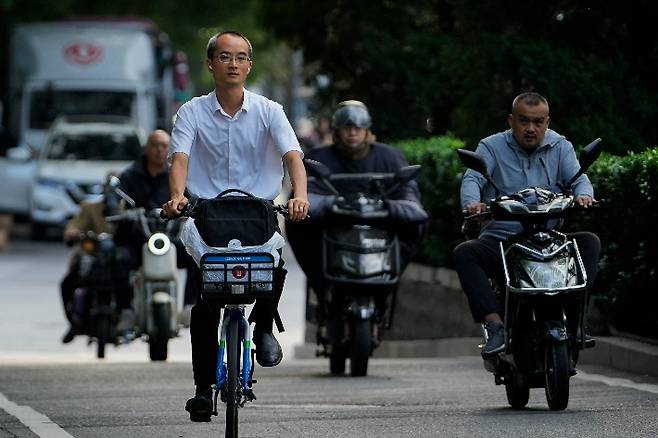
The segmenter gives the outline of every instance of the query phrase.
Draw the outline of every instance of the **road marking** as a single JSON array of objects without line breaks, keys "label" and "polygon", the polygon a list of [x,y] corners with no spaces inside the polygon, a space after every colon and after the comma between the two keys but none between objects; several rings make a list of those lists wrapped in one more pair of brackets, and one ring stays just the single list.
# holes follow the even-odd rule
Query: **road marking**
[{"label": "road marking", "polygon": [[6,398],[4,394],[0,393],[0,409],[4,410],[9,414],[15,417],[25,425],[38,436],[44,438],[74,438],[46,416],[36,411],[28,406],[20,406]]},{"label": "road marking", "polygon": [[658,385],[634,382],[628,379],[611,377],[597,374],[590,374],[580,370],[579,369],[577,374],[575,377],[582,380],[598,382],[603,383],[609,386],[615,386],[629,388],[652,393],[658,394]]}]

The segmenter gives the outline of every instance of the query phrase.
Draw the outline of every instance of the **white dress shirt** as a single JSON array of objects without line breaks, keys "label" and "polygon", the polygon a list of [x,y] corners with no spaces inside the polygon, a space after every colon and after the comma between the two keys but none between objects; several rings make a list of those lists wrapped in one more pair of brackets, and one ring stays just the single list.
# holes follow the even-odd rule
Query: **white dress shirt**
[{"label": "white dress shirt", "polygon": [[189,156],[187,188],[190,193],[205,199],[213,198],[223,191],[229,189],[240,189],[261,198],[273,200],[282,189],[283,172],[282,157],[289,151],[302,152],[297,138],[280,104],[245,89],[242,107],[232,118],[221,108],[214,91],[204,96],[196,97],[181,106],[178,111],[172,133],[168,160],[176,153],[183,153]]}]

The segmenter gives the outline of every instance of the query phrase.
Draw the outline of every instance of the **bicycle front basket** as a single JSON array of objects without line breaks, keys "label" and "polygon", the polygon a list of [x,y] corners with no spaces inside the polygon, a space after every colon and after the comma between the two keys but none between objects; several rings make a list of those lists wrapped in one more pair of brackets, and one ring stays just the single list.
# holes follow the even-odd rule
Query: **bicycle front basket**
[{"label": "bicycle front basket", "polygon": [[213,299],[226,300],[232,303],[242,302],[247,303],[253,302],[254,298],[274,298],[274,257],[270,253],[209,253],[202,256],[200,265],[202,285],[202,294],[204,299]]}]

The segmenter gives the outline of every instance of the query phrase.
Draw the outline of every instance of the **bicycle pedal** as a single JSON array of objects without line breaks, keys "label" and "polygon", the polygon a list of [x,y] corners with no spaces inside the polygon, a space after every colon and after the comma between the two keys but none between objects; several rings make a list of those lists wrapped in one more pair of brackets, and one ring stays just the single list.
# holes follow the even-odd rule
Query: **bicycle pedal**
[{"label": "bicycle pedal", "polygon": [[248,389],[246,390],[245,390],[243,394],[244,396],[244,401],[242,404],[242,406],[244,406],[244,402],[250,402],[256,400],[256,397],[253,391],[254,390]]}]

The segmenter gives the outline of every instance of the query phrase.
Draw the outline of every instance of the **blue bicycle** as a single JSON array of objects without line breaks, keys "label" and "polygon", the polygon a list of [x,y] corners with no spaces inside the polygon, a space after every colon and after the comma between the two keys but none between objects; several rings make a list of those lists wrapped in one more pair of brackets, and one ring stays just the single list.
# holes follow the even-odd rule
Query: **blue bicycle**
[{"label": "blue bicycle", "polygon": [[[205,253],[200,257],[199,265],[201,276],[201,292],[205,300],[217,300],[218,306],[223,306],[220,327],[219,347],[214,391],[212,415],[218,415],[218,399],[226,405],[226,438],[238,437],[238,409],[256,399],[252,387],[257,382],[253,378],[255,352],[251,347],[252,334],[249,322],[245,316],[246,307],[255,302],[256,298],[273,299],[275,294],[275,271],[278,265],[273,254],[266,252],[245,252],[244,250],[232,252],[230,243],[223,251],[213,251]],[[205,201],[191,202],[181,216],[193,217],[198,221],[203,221],[203,213],[197,220],[198,206]],[[282,214],[288,214],[287,207],[283,205],[270,206],[267,211]],[[251,223],[253,219],[242,217],[235,217],[228,220]],[[223,215],[227,211],[219,209]]]}]

